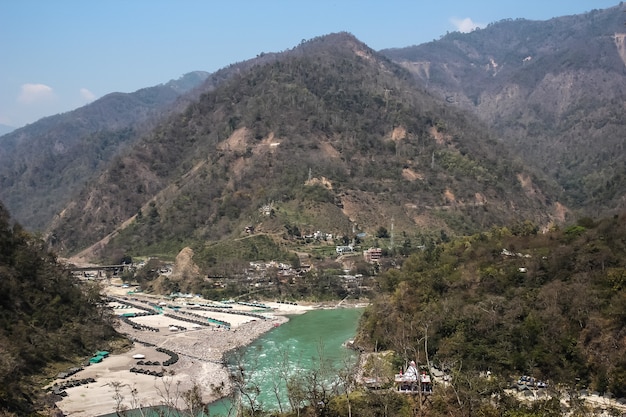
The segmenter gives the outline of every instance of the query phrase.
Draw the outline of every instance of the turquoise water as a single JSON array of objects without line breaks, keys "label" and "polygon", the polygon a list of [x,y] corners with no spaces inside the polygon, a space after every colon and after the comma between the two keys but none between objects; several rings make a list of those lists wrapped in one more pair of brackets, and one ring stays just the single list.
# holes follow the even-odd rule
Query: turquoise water
[{"label": "turquoise water", "polygon": [[[320,358],[323,358],[324,366],[335,371],[330,371],[326,378],[336,378],[336,372],[354,362],[356,358],[355,352],[344,347],[344,343],[354,337],[363,309],[335,309],[331,310],[314,310],[301,315],[291,316],[289,322],[278,327],[259,338],[244,350],[242,355],[233,355],[228,362],[235,367],[242,366],[246,381],[250,381],[247,387],[255,386],[260,389],[259,395],[255,397],[256,404],[266,411],[270,410],[289,409],[289,404],[286,394],[285,379],[301,373],[320,369]],[[220,409],[211,407],[211,415],[221,414],[226,415],[225,411],[231,404],[227,401],[222,401],[218,404]],[[249,400],[243,400],[244,406],[249,406]]]},{"label": "turquoise water", "polygon": [[[257,405],[266,411],[283,409],[284,412],[289,409],[284,378],[318,369],[321,356],[327,365],[336,370],[346,366],[346,362],[354,363],[356,356],[355,352],[344,347],[343,344],[354,337],[363,309],[314,310],[301,315],[290,316],[289,322],[273,329],[241,351],[241,355],[234,354],[228,359],[231,366],[242,365],[246,380],[260,389],[259,395],[255,398]],[[232,399],[225,398],[210,405],[209,412],[212,417],[234,415]],[[167,411],[158,406],[152,414],[138,411],[130,411],[129,416],[157,415],[178,416],[177,412]],[[330,377],[334,377],[337,373],[329,372]],[[250,407],[244,400],[244,407]],[[104,417],[112,417],[116,414],[110,414]],[[280,391],[277,399],[276,388]]]}]

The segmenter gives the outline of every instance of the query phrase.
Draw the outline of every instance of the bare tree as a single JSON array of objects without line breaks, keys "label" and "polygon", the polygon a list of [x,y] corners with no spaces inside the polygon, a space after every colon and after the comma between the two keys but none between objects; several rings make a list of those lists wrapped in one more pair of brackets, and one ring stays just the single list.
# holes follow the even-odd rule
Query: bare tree
[{"label": "bare tree", "polygon": [[326,411],[330,397],[338,392],[338,384],[337,373],[332,368],[329,361],[325,358],[323,342],[320,340],[318,347],[318,352],[317,357],[313,358],[313,363],[306,367],[306,372],[298,372],[288,375],[287,384],[287,395],[292,409],[299,417],[303,408],[307,406],[317,415],[323,415]]},{"label": "bare tree", "polygon": [[346,399],[348,412],[348,417],[352,417],[352,408],[350,400],[350,395],[356,383],[355,364],[353,358],[345,354],[342,361],[342,365],[337,374],[340,382],[341,388]]},{"label": "bare tree", "polygon": [[240,414],[243,410],[244,403],[249,410],[249,416],[254,417],[262,412],[262,406],[258,400],[261,390],[258,383],[254,381],[253,374],[256,367],[252,365],[247,368],[244,366],[243,357],[244,349],[239,349],[234,353],[235,363],[231,368],[230,379],[233,386],[238,404],[240,409]]},{"label": "bare tree", "polygon": [[[372,400],[369,415],[375,415],[385,417],[389,417],[391,408],[397,396],[395,390],[389,388],[393,385],[394,377],[394,370],[392,362],[393,352],[377,352],[369,354],[363,364],[363,376],[371,378],[374,384],[368,394]],[[361,414],[364,411],[360,410]]]},{"label": "bare tree", "polygon": [[168,376],[161,379],[162,387],[159,387],[155,382],[155,389],[159,394],[161,398],[161,402],[163,406],[167,409],[174,409],[174,410],[179,408],[178,404],[182,394],[180,390],[181,381],[176,381],[175,385],[171,376]]},{"label": "bare tree", "polygon": [[304,382],[299,375],[291,375],[287,381],[287,393],[291,408],[296,412],[297,417],[300,417],[301,408],[302,409],[306,402],[306,393],[304,389],[303,390]]},{"label": "bare tree", "polygon": [[190,390],[183,392],[182,397],[185,407],[186,412],[190,417],[194,417],[198,415],[200,411],[208,411],[207,404],[203,402],[202,397],[202,393],[199,385],[195,381]]},{"label": "bare tree", "polygon": [[115,402],[115,412],[117,416],[122,417],[124,412],[128,409],[123,403],[125,398],[122,392],[122,387],[127,386],[127,384],[123,384],[118,381],[112,381],[106,385],[108,385],[112,387],[114,391],[113,398]]},{"label": "bare tree", "polygon": [[[116,415],[120,417],[127,416],[132,409],[133,416],[138,415],[142,417],[148,415],[146,408],[150,408],[149,415],[156,415],[160,417],[179,417],[183,416],[196,417],[200,411],[208,411],[207,406],[202,400],[202,392],[200,387],[195,381],[189,390],[185,391],[180,391],[180,380],[174,384],[172,378],[157,380],[162,383],[160,387],[155,381],[155,390],[160,394],[162,408],[155,409],[156,404],[152,404],[146,407],[139,402],[137,389],[128,385],[115,381],[108,384],[112,387],[114,391],[113,398],[116,404],[115,411]],[[123,388],[129,388],[131,397],[129,405],[124,404],[125,397],[122,392]]]},{"label": "bare tree", "polygon": [[[281,360],[280,360],[277,373],[272,373],[272,386],[274,394],[276,398],[280,413],[282,414],[285,411],[282,402],[283,397],[282,394],[283,390],[285,387],[285,382],[289,380],[289,369],[290,371],[289,353],[287,349],[282,349],[279,351]],[[292,409],[294,409],[292,404]]]}]

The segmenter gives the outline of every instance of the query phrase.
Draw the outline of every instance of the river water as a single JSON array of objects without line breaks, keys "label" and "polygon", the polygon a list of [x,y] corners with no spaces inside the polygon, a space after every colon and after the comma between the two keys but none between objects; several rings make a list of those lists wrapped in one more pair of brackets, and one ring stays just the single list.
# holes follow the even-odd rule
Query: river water
[{"label": "river water", "polygon": [[[346,341],[353,339],[363,309],[353,308],[340,308],[336,309],[313,310],[304,314],[291,316],[289,321],[269,331],[237,354],[233,354],[228,360],[231,367],[242,367],[248,387],[255,386],[261,391],[255,399],[256,407],[265,411],[280,410],[287,411],[289,407],[286,391],[285,378],[320,369],[320,358],[324,359],[324,365],[336,370],[340,370],[356,360],[356,353],[344,346]],[[235,415],[234,404],[232,398],[225,398],[210,405],[209,413],[211,417]],[[145,411],[129,411],[128,416],[160,415],[177,416],[176,411],[160,412],[156,411],[152,413]],[[250,407],[249,401],[243,400],[243,407]],[[115,417],[114,413],[102,417]]]},{"label": "river water", "polygon": [[[356,353],[344,347],[344,343],[354,337],[363,309],[349,308],[314,310],[301,315],[291,316],[288,322],[268,332],[249,346],[240,354],[234,354],[228,359],[231,366],[243,369],[244,378],[248,387],[255,386],[261,391],[255,398],[256,405],[266,411],[271,410],[289,409],[286,391],[285,379],[301,373],[320,369],[320,358],[326,366],[339,370],[356,360]],[[211,415],[228,415],[228,410],[232,408],[232,400],[226,399],[212,405],[210,409]],[[249,407],[249,400],[244,399],[243,405]]]}]

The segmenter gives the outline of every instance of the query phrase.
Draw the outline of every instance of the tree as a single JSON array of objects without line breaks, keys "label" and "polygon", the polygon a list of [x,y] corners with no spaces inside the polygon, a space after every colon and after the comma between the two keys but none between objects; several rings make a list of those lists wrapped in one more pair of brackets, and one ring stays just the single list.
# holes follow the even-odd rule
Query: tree
[{"label": "tree", "polygon": [[182,397],[186,412],[190,417],[194,417],[199,415],[200,411],[207,411],[207,404],[202,401],[202,395],[200,387],[197,383],[194,382],[192,388],[182,393]]},{"label": "tree", "polygon": [[152,201],[148,204],[150,208],[148,213],[149,225],[154,225],[159,222],[160,216],[159,212],[154,201]]},{"label": "tree", "polygon": [[306,393],[303,387],[303,382],[297,375],[293,375],[286,381],[287,394],[291,408],[295,411],[297,416],[299,417],[301,412],[302,407],[305,405],[306,399]]},{"label": "tree", "polygon": [[293,255],[291,258],[291,264],[292,268],[297,269],[301,267],[301,262],[299,257],[297,254],[293,254]]},{"label": "tree", "polygon": [[354,369],[354,365],[353,360],[347,356],[344,356],[342,365],[337,374],[347,405],[348,417],[352,417],[352,406],[350,398],[350,395],[356,383],[356,379]]},{"label": "tree", "polygon": [[30,378],[42,376],[56,362],[73,360],[119,337],[112,326],[109,314],[101,311],[102,302],[97,285],[80,286],[71,272],[57,262],[56,256],[48,251],[45,242],[32,236],[17,224],[10,226],[8,213],[0,203],[0,294],[0,341],[2,356],[0,363],[0,411],[17,412],[20,416],[33,414],[38,393]]},{"label": "tree", "polygon": [[244,407],[248,410],[248,414],[252,417],[262,414],[262,406],[258,400],[261,390],[258,383],[254,382],[254,372],[255,366],[245,367],[243,360],[244,350],[239,348],[234,355],[235,360],[230,373],[230,380],[234,388],[241,414]]},{"label": "tree", "polygon": [[287,388],[289,400],[292,407],[300,416],[301,407],[306,406],[315,416],[321,416],[327,413],[329,402],[332,396],[337,394],[337,371],[330,366],[329,362],[324,355],[324,346],[321,339],[318,345],[318,355],[315,357],[307,372],[294,374],[287,380]]}]

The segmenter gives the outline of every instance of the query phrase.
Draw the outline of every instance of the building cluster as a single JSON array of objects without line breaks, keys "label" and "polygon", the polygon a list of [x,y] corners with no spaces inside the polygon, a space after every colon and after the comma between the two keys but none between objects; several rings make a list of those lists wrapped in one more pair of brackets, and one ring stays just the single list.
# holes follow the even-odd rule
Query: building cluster
[{"label": "building cluster", "polygon": [[[287,263],[272,261],[251,261],[241,275],[232,277],[216,276],[209,277],[215,287],[226,287],[230,282],[234,282],[248,286],[257,289],[262,289],[267,287],[271,287],[279,283],[283,285],[292,285],[297,283],[301,279],[306,279],[306,274],[310,272],[312,267],[308,264],[295,267]],[[362,274],[351,275],[347,269],[344,274],[338,275],[344,288],[351,292],[363,290],[370,288],[365,287],[364,278]]]},{"label": "building cluster", "polygon": [[311,265],[302,265],[296,268],[289,264],[281,262],[273,261],[266,262],[260,261],[251,261],[245,273],[246,276],[249,280],[261,278],[268,278],[270,273],[275,274],[278,279],[289,279],[304,275],[311,270]]}]

